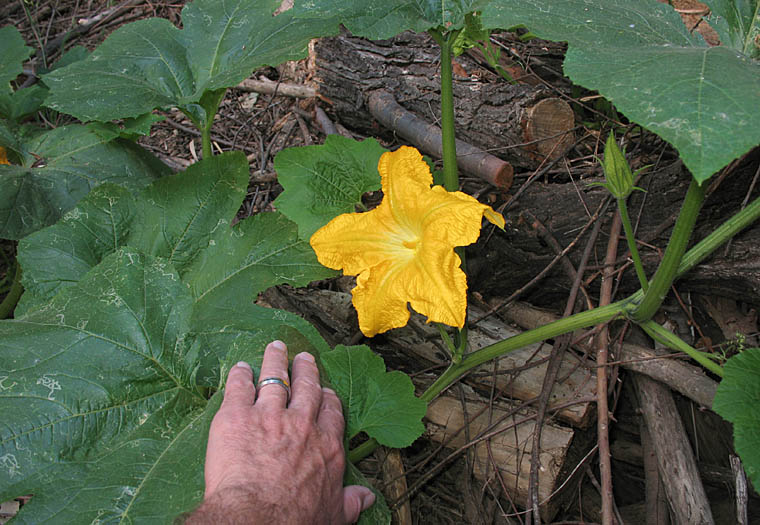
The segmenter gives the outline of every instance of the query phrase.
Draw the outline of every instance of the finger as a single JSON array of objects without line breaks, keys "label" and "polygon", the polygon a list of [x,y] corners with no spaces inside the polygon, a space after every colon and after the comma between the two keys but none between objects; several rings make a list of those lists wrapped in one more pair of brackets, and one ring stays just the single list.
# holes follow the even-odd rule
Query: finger
[{"label": "finger", "polygon": [[321,431],[337,440],[342,441],[345,428],[345,420],[343,415],[341,403],[337,395],[332,389],[326,388],[322,388],[322,399],[317,420],[317,424]]},{"label": "finger", "polygon": [[222,407],[242,406],[249,407],[254,404],[255,394],[255,387],[253,383],[253,373],[249,364],[242,361],[232,367],[228,375],[226,383]]},{"label": "finger", "polygon": [[344,487],[343,492],[343,510],[345,523],[355,523],[359,518],[360,513],[370,507],[375,501],[375,495],[369,488],[357,485]]},{"label": "finger", "polygon": [[262,381],[268,378],[277,378],[285,382],[289,385],[288,374],[287,346],[281,341],[275,341],[267,345],[264,353],[259,380],[258,396],[255,402],[256,406],[280,407],[285,409],[288,399],[288,391],[282,386],[276,383],[272,383],[265,385],[259,385]]},{"label": "finger", "polygon": [[292,369],[292,397],[289,405],[289,409],[297,410],[301,412],[312,421],[316,421],[319,410],[322,400],[322,391],[319,378],[319,372],[313,356],[307,352],[302,352],[294,357]]}]

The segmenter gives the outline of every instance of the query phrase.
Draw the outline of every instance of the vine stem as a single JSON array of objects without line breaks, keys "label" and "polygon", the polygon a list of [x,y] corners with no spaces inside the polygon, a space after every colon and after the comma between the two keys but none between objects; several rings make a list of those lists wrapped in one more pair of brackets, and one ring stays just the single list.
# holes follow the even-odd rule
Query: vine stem
[{"label": "vine stem", "polygon": [[211,139],[211,126],[207,125],[200,128],[202,141],[202,159],[210,159],[213,154]]},{"label": "vine stem", "polygon": [[679,267],[685,252],[705,196],[705,189],[692,177],[691,182],[672,233],[664,253],[663,258],[641,302],[631,314],[632,320],[639,323],[649,320],[660,307],[666,295],[678,273]]},{"label": "vine stem", "polygon": [[[463,359],[461,363],[449,367],[420,397],[428,404],[441,392],[470,369],[491,359],[500,357],[529,344],[564,333],[606,322],[619,316],[633,311],[632,306],[640,304],[645,293],[640,290],[627,298],[604,307],[582,312],[529,331],[521,333],[472,353]],[[690,270],[711,254],[720,246],[736,235],[742,230],[760,218],[760,198],[756,198],[753,202],[730,218],[704,239],[698,243],[685,254],[678,265],[675,278],[679,277]],[[379,445],[375,439],[370,439],[349,452],[348,457],[351,462],[355,463],[370,454]],[[678,339],[676,335],[670,334],[672,338]]]},{"label": "vine stem", "polygon": [[623,198],[617,199],[619,212],[628,245],[634,265],[635,270],[642,289],[646,294],[648,290],[649,285],[637,247],[636,242],[627,207],[626,200]]},{"label": "vine stem", "polygon": [[707,369],[720,377],[724,377],[722,367],[710,358],[708,354],[697,350],[689,345],[677,336],[654,321],[650,320],[640,323],[642,329],[655,340],[675,350],[684,352]]}]

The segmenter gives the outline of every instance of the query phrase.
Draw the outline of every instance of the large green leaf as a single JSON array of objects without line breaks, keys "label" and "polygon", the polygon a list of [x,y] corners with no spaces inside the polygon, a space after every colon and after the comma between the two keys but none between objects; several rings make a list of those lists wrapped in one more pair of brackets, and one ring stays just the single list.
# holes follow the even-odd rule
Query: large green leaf
[{"label": "large green leaf", "polygon": [[18,77],[22,72],[22,63],[32,54],[33,48],[26,46],[24,41],[20,33],[15,27],[9,25],[0,28],[0,93],[8,93],[12,92],[10,82]]},{"label": "large green leaf", "polygon": [[235,152],[216,156],[193,165],[185,172],[158,180],[136,195],[110,185],[96,189],[58,223],[21,240],[18,256],[24,270],[23,281],[26,290],[19,307],[19,312],[46,301],[61,289],[72,285],[105,256],[122,246],[131,246],[142,252],[162,256],[176,267],[198,301],[210,309],[234,307],[250,304],[258,293],[274,285],[286,283],[298,286],[332,275],[332,271],[320,265],[307,242],[297,239],[297,226],[277,213],[260,214],[229,227],[244,197],[248,178],[248,165],[243,153]]},{"label": "large green leaf", "polygon": [[[219,386],[226,374],[219,361],[229,363],[242,359],[259,364],[265,343],[279,336],[295,349],[310,349],[318,355],[327,345],[305,321],[284,312],[256,307],[241,297],[224,318],[195,321],[199,308],[191,292],[168,260],[120,248],[49,302],[12,321],[0,321],[0,418],[4,422],[0,430],[0,501],[34,493],[32,501],[23,508],[17,520],[23,523],[55,522],[76,524],[93,522],[170,523],[173,517],[200,502],[203,490],[203,460],[209,423],[222,398],[219,392],[208,401],[199,392],[197,385]],[[218,344],[214,349],[215,366],[199,369],[198,364],[209,341],[229,344],[224,352]]]},{"label": "large green leaf", "polygon": [[718,32],[722,44],[729,46],[754,59],[760,58],[760,0],[704,0],[704,2],[711,10],[709,21],[710,25]]},{"label": "large green leaf", "polygon": [[702,182],[731,161],[760,143],[760,128],[756,124],[760,119],[760,63],[729,47],[709,47],[698,34],[689,34],[677,13],[670,7],[655,0],[570,0],[563,2],[544,0],[494,0],[483,10],[482,21],[488,27],[510,27],[522,24],[542,38],[568,42],[569,47],[564,66],[565,71],[574,82],[600,92],[630,119],[658,134],[674,145],[697,181]]},{"label": "large green leaf", "polygon": [[389,38],[406,30],[422,32],[432,28],[440,28],[446,30],[460,29],[464,24],[465,15],[481,9],[490,0],[390,0],[382,3],[371,0],[366,0],[346,2],[342,0],[297,1],[294,11],[298,17],[317,19],[328,17],[337,17],[353,34],[371,39],[382,39]]},{"label": "large green leaf", "polygon": [[73,115],[82,120],[106,120],[137,116],[157,108],[178,107],[199,119],[209,110],[202,101],[203,94],[236,85],[256,68],[306,57],[309,39],[337,32],[337,24],[330,19],[309,20],[297,19],[288,11],[272,17],[273,11],[281,4],[280,0],[195,0],[182,10],[183,29],[177,29],[168,20],[156,18],[138,21],[121,27],[87,58],[44,76],[45,81],[52,90],[46,104],[51,108]]},{"label": "large green leaf", "polygon": [[743,463],[745,470],[755,487],[760,487],[760,413],[757,409],[760,405],[760,348],[746,349],[729,359],[724,366],[724,376],[717,390],[713,403],[713,410],[734,425],[734,445]]},{"label": "large green leaf", "polygon": [[16,139],[15,148],[22,150],[23,165],[0,165],[0,238],[19,239],[56,221],[93,188],[103,183],[110,182],[133,189],[137,189],[170,172],[169,168],[145,150],[130,141],[114,139],[116,135],[99,133],[86,126],[70,125]]},{"label": "large green leaf", "polygon": [[375,354],[367,346],[346,347],[339,344],[335,349],[322,355],[322,362],[336,391],[346,404],[344,408],[347,416],[346,425],[346,434],[350,439],[363,431],[383,445],[400,448],[408,446],[424,432],[422,420],[426,412],[426,403],[414,395],[414,386],[407,375],[399,371],[386,372],[385,365],[381,357]]},{"label": "large green leaf", "polygon": [[298,225],[300,237],[308,240],[314,232],[339,214],[354,212],[365,192],[380,190],[380,178],[377,167],[379,158],[385,151],[374,138],[360,142],[337,135],[329,135],[323,145],[288,148],[277,154],[274,165],[277,172],[278,180],[285,190],[274,202],[275,207]]}]

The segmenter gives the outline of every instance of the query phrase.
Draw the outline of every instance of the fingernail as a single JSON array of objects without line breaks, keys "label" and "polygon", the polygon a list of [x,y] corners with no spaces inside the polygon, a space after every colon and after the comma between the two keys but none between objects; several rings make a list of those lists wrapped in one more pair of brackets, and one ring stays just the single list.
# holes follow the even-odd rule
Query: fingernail
[{"label": "fingernail", "polygon": [[375,494],[370,491],[368,491],[361,497],[362,509],[363,510],[365,510],[369,508],[375,501]]},{"label": "fingernail", "polygon": [[250,364],[244,361],[240,361],[236,363],[235,367],[243,368],[246,369],[251,370],[251,368]]},{"label": "fingernail", "polygon": [[279,340],[275,340],[270,343],[270,346],[280,351],[287,351],[287,347],[285,343]]},{"label": "fingernail", "polygon": [[322,387],[322,389],[323,393],[337,395],[333,389],[326,387]]},{"label": "fingernail", "polygon": [[313,363],[315,362],[315,359],[313,355],[307,352],[302,352],[295,356],[296,359],[300,359],[309,361]]}]

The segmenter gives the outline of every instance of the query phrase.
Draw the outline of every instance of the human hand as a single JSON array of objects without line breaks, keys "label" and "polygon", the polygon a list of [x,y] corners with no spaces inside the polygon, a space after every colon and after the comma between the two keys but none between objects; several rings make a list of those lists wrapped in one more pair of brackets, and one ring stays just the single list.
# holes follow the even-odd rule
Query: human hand
[{"label": "human hand", "polygon": [[[345,462],[343,443],[344,421],[340,402],[334,391],[320,386],[319,372],[312,356],[305,352],[295,356],[292,368],[292,396],[288,404],[288,391],[277,383],[260,386],[257,398],[252,369],[247,363],[238,363],[229,372],[223,402],[211,424],[206,457],[204,503],[186,520],[188,524],[252,523],[335,524],[354,523],[360,513],[374,502],[374,495],[367,487],[342,485]],[[275,341],[268,345],[265,351],[259,380],[273,377],[288,380],[287,348],[283,342]]]}]

